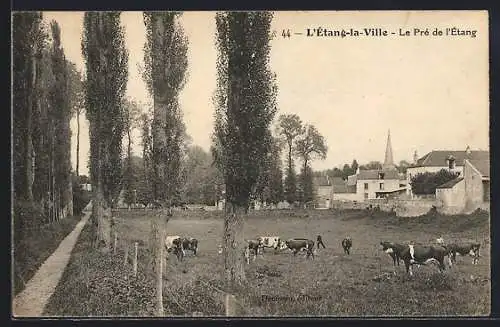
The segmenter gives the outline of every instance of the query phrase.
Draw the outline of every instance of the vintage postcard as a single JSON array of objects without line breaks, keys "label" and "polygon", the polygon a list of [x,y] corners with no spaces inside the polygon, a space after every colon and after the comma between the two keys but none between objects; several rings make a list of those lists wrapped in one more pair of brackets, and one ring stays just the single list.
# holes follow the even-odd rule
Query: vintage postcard
[{"label": "vintage postcard", "polygon": [[166,12],[12,12],[12,190],[12,318],[35,317],[424,317],[489,316],[491,306],[490,237],[489,62],[488,11],[386,11]]}]

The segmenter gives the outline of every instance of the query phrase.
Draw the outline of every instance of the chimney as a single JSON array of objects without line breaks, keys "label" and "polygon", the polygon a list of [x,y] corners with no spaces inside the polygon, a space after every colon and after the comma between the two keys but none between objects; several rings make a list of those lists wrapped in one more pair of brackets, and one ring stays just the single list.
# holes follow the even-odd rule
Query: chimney
[{"label": "chimney", "polygon": [[418,155],[416,150],[415,149],[413,156],[413,164],[414,164],[416,165],[418,161]]}]

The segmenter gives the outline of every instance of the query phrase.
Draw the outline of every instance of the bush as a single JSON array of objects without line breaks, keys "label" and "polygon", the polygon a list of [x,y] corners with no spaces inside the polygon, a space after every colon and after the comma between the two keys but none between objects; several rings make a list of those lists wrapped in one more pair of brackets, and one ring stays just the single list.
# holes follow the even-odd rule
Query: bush
[{"label": "bush", "polygon": [[14,225],[14,236],[18,238],[23,231],[37,229],[44,224],[48,223],[48,218],[44,213],[43,209],[41,205],[37,203],[25,201],[15,201],[14,206],[14,213],[13,217]]}]

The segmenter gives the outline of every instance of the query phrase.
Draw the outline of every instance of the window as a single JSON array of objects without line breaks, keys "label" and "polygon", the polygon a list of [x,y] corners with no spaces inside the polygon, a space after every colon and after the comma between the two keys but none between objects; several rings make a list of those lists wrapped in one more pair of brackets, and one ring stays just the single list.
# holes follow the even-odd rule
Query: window
[{"label": "window", "polygon": [[379,188],[380,190],[384,190],[384,183],[379,183]]},{"label": "window", "polygon": [[383,180],[385,176],[385,173],[381,172],[379,174],[379,179]]},{"label": "window", "polygon": [[364,183],[364,189],[367,190],[368,190],[368,183]]},{"label": "window", "polygon": [[364,199],[368,199],[368,193],[364,193]]}]

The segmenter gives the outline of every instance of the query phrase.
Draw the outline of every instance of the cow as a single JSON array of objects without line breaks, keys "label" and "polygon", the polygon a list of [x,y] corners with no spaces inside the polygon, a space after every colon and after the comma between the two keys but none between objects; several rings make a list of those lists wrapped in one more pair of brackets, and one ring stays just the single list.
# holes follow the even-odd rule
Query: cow
[{"label": "cow", "polygon": [[452,263],[456,263],[456,254],[463,256],[469,255],[473,257],[472,264],[475,265],[478,263],[480,255],[479,251],[480,249],[480,243],[471,243],[461,244],[453,243],[445,246],[448,255]]},{"label": "cow", "polygon": [[294,256],[300,251],[306,251],[306,259],[310,257],[311,256],[313,260],[314,258],[314,246],[315,244],[313,240],[302,238],[293,238],[295,239],[290,239],[286,241],[285,242],[286,246],[293,252]]},{"label": "cow", "polygon": [[[440,272],[444,272],[445,270],[444,260],[446,255],[448,254],[446,248],[439,246],[430,246],[418,245],[411,244],[404,247],[400,253],[400,258],[405,263],[406,271],[411,277],[413,274],[412,269],[412,265],[425,265],[428,263],[433,263],[437,264]],[[394,247],[391,247],[393,250],[394,252]]]},{"label": "cow", "polygon": [[257,256],[262,250],[262,243],[260,239],[256,239],[258,240],[246,240],[247,243],[244,247],[244,256],[248,265],[250,262],[250,255],[253,254],[253,261],[255,261]]},{"label": "cow", "polygon": [[379,243],[382,247],[382,250],[388,254],[390,255],[393,260],[394,267],[396,267],[396,262],[399,267],[400,264],[401,254],[403,251],[407,246],[402,244],[384,241],[383,241]]},{"label": "cow", "polygon": [[181,237],[176,235],[177,236],[167,236],[165,239],[165,246],[167,253],[169,253],[173,251],[173,253],[177,256],[178,260],[182,260],[185,255],[182,239]]},{"label": "cow", "polygon": [[352,246],[352,239],[349,237],[347,237],[343,239],[341,243],[342,246],[345,254],[349,255],[350,253],[350,249]]},{"label": "cow", "polygon": [[194,238],[190,237],[183,237],[182,240],[183,249],[192,251],[195,256],[197,255],[198,244],[198,240]]},{"label": "cow", "polygon": [[283,248],[282,243],[283,245],[283,242],[280,238],[279,236],[260,236],[257,241],[260,241],[262,250],[265,248],[270,248],[274,249],[275,252]]}]

